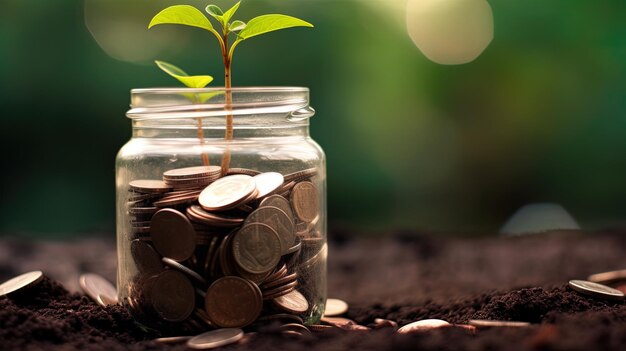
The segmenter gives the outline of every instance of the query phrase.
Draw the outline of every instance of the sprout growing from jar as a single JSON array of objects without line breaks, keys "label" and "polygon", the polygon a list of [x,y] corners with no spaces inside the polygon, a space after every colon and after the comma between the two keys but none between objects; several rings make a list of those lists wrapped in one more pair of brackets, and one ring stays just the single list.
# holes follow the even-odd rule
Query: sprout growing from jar
[{"label": "sprout growing from jar", "polygon": [[[313,27],[313,25],[305,21],[294,17],[281,14],[269,14],[256,17],[246,23],[240,20],[232,20],[242,1],[240,1],[226,11],[222,11],[217,5],[208,5],[205,10],[221,27],[221,33],[216,30],[208,17],[195,7],[188,5],[174,5],[163,10],[153,17],[147,28],[162,24],[173,24],[184,25],[203,29],[214,35],[219,43],[224,66],[225,88],[225,102],[226,118],[225,139],[227,143],[233,140],[232,85],[232,75],[231,70],[234,50],[241,42],[256,36],[278,30],[295,27]],[[190,76],[181,69],[171,64],[156,60],[157,65],[164,71],[190,88],[203,88],[212,81],[213,77],[207,75],[195,76]],[[230,151],[228,145],[222,157],[221,167],[222,175],[226,174],[230,166]],[[198,117],[198,136],[202,145],[204,141],[202,129],[202,118]],[[202,154],[203,164],[208,165],[208,155]],[[229,45],[229,39],[232,33],[234,41]]]}]

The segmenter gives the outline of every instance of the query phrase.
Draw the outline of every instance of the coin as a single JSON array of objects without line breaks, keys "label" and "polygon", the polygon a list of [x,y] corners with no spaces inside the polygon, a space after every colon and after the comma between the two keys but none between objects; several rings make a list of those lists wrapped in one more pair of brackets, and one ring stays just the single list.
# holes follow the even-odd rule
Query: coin
[{"label": "coin", "polygon": [[256,192],[256,186],[252,177],[247,175],[232,175],[223,177],[212,183],[202,191],[199,197],[199,202],[202,207],[209,211],[213,210],[217,211],[221,211],[235,208],[240,205],[254,193]]},{"label": "coin", "polygon": [[285,182],[294,181],[300,181],[314,176],[318,173],[316,168],[310,168],[304,170],[298,171],[284,176],[285,180]]},{"label": "coin", "polygon": [[625,295],[624,293],[616,289],[600,284],[592,282],[581,280],[569,280],[569,286],[576,291],[583,294],[593,297],[597,298],[601,298],[609,300],[616,300],[620,301],[624,299]]},{"label": "coin", "polygon": [[290,202],[284,197],[280,195],[270,195],[262,200],[259,207],[275,207],[280,209],[287,214],[287,216],[293,220],[294,217]]},{"label": "coin", "polygon": [[278,328],[284,333],[282,334],[293,335],[302,336],[307,335],[311,335],[310,331],[307,327],[302,324],[296,323],[289,323],[287,324],[282,325]]},{"label": "coin", "polygon": [[273,193],[283,185],[284,179],[282,174],[275,172],[266,172],[257,175],[253,177],[254,182],[258,191],[257,198],[262,198]]},{"label": "coin", "polygon": [[293,273],[288,275],[284,275],[272,280],[266,279],[266,281],[260,286],[264,289],[268,289],[287,284],[292,282],[296,280],[298,276],[297,273]]},{"label": "coin", "polygon": [[305,181],[295,185],[291,193],[291,203],[296,216],[301,220],[305,222],[311,222],[318,216],[319,212],[318,192],[316,187],[312,182]]},{"label": "coin", "polygon": [[219,215],[205,211],[203,208],[197,205],[193,205],[188,207],[186,211],[187,214],[191,220],[212,226],[228,228],[236,227],[240,225],[244,222],[243,218],[230,217],[223,215]]},{"label": "coin", "polygon": [[295,228],[293,220],[282,210],[276,207],[264,206],[265,207],[260,207],[251,213],[246,219],[244,223],[246,224],[255,223],[262,223],[267,225],[274,229],[280,238],[281,248],[281,254],[285,253],[290,249],[293,244],[295,239],[294,228]]},{"label": "coin", "polygon": [[144,275],[151,275],[159,272],[164,268],[161,262],[161,258],[151,245],[139,239],[131,241],[130,249],[132,257],[139,272]]},{"label": "coin", "polygon": [[206,311],[210,319],[215,325],[226,328],[235,327],[244,327],[250,324],[256,320],[261,312],[263,304],[261,292],[255,284],[242,278],[231,276],[227,276],[216,280],[209,288],[206,295],[205,304]]},{"label": "coin", "polygon": [[[99,295],[103,295],[107,301],[113,301],[117,304],[117,291],[115,287],[107,280],[99,275],[91,273],[87,273],[81,275],[79,279],[79,284],[85,294],[86,294],[93,300],[98,303],[100,303],[99,299]],[[105,304],[100,304],[103,306]]]},{"label": "coin", "polygon": [[199,192],[195,192],[195,193],[187,195],[173,196],[168,196],[164,197],[153,203],[155,207],[171,207],[177,205],[195,202],[199,196]]},{"label": "coin", "polygon": [[294,290],[289,293],[285,295],[275,298],[272,301],[276,306],[287,312],[298,314],[300,313],[304,313],[309,309],[309,305],[305,297],[301,293],[296,290]]},{"label": "coin", "polygon": [[257,223],[253,223],[244,226],[235,234],[232,245],[234,258],[238,265],[245,270],[251,273],[263,273],[269,271],[277,265],[281,256],[281,241],[275,230],[266,224]]},{"label": "coin", "polygon": [[611,284],[626,281],[626,270],[615,270],[617,271],[612,271],[594,274],[589,276],[587,280],[591,282],[603,284]]},{"label": "coin", "polygon": [[195,166],[191,167],[181,168],[169,170],[163,173],[164,179],[184,179],[189,178],[214,177],[218,177],[222,168],[218,166]]},{"label": "coin", "polygon": [[101,294],[99,294],[96,299],[96,301],[99,305],[103,306],[114,305],[118,303],[117,297],[116,299],[111,299],[105,295]]},{"label": "coin", "polygon": [[173,270],[165,270],[158,275],[152,284],[150,298],[154,309],[160,317],[167,321],[174,322],[180,322],[188,318],[193,311],[195,306],[195,292],[194,288],[187,277],[181,273]]},{"label": "coin", "polygon": [[526,327],[531,325],[527,322],[511,321],[487,320],[486,320],[475,319],[467,321],[469,325],[477,327],[515,327]]},{"label": "coin", "polygon": [[167,184],[161,180],[134,180],[129,183],[130,190],[140,193],[150,193],[148,194],[157,193],[164,193],[172,190],[172,187]]},{"label": "coin", "polygon": [[324,316],[329,316],[327,317],[341,315],[347,312],[348,310],[348,304],[344,301],[339,299],[329,298],[326,301]]},{"label": "coin", "polygon": [[375,318],[374,320],[374,324],[373,328],[375,329],[390,328],[397,329],[398,325],[396,321],[385,319],[379,318]]},{"label": "coin", "polygon": [[5,296],[13,296],[17,295],[20,291],[24,292],[40,283],[44,277],[43,273],[40,271],[30,271],[32,272],[25,273],[6,281],[0,285],[0,297]]},{"label": "coin", "polygon": [[165,337],[154,339],[153,341],[160,343],[167,344],[176,344],[185,342],[192,338],[192,336],[176,336],[172,337]]},{"label": "coin", "polygon": [[182,213],[173,209],[166,208],[158,211],[152,218],[150,229],[151,236],[156,249],[162,256],[170,258],[180,262],[189,259],[193,253],[196,245],[196,233],[188,218]]},{"label": "coin", "polygon": [[443,327],[448,327],[452,325],[446,321],[439,319],[425,319],[408,324],[398,329],[397,332],[402,334],[415,332],[419,332],[426,331]]},{"label": "coin", "polygon": [[255,176],[261,173],[260,171],[250,169],[242,168],[229,168],[228,172],[227,170],[227,175],[233,175],[240,174],[252,176]]},{"label": "coin", "polygon": [[208,285],[205,279],[193,270],[183,265],[176,261],[166,257],[163,257],[161,261],[170,267],[175,269],[185,274],[189,277],[192,278],[203,286]]},{"label": "coin", "polygon": [[210,349],[219,347],[237,342],[242,339],[244,334],[242,330],[237,328],[226,328],[209,331],[196,336],[187,341],[186,347],[197,349]]},{"label": "coin", "polygon": [[266,300],[271,300],[276,298],[287,294],[295,290],[296,286],[298,285],[298,281],[293,281],[286,284],[277,287],[270,290],[267,290],[263,291],[263,299]]}]

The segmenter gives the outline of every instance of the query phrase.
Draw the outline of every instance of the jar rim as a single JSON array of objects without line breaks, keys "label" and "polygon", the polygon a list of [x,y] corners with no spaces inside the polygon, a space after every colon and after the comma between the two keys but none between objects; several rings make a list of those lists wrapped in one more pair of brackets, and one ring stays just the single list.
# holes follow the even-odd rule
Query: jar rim
[{"label": "jar rim", "polygon": [[248,116],[271,115],[282,115],[290,120],[302,120],[313,116],[314,111],[309,105],[309,87],[271,86],[263,87],[255,86],[249,87],[235,87],[228,89],[223,87],[195,88],[176,87],[172,88],[140,88],[131,90],[131,108],[126,115],[133,120],[146,119],[198,118],[221,117],[228,115]]}]

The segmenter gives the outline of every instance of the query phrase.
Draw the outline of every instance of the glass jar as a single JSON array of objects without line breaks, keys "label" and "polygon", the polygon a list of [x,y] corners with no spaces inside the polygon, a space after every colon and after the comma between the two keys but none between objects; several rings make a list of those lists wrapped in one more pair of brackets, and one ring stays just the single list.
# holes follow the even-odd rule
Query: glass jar
[{"label": "glass jar", "polygon": [[[264,88],[233,88],[228,96],[224,89],[136,89],[131,91],[131,109],[127,114],[132,123],[132,137],[120,150],[116,159],[118,279],[118,298],[142,324],[158,329],[179,330],[191,333],[223,327],[257,327],[279,320],[316,324],[324,311],[326,295],[326,173],[324,152],[309,134],[309,119],[315,112],[309,105],[309,89],[296,87],[268,87]],[[233,122],[233,139],[225,139],[226,122],[230,114]]]}]

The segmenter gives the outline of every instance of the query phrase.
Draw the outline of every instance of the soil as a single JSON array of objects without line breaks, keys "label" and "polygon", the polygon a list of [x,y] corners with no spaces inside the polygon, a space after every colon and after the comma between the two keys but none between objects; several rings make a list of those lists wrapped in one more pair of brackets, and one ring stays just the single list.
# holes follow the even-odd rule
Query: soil
[{"label": "soil", "polygon": [[[346,300],[351,305],[347,317],[363,325],[371,325],[376,317],[394,320],[401,325],[421,319],[438,318],[454,323],[465,323],[470,319],[494,319],[532,322],[531,327],[480,329],[475,333],[459,328],[444,328],[422,333],[399,335],[389,328],[369,331],[335,332],[316,334],[310,338],[293,338],[282,335],[271,327],[227,348],[234,350],[299,350],[312,347],[327,350],[458,350],[504,349],[509,350],[587,350],[593,349],[626,350],[626,303],[606,301],[583,296],[567,287],[568,279],[583,279],[589,274],[626,267],[626,231],[615,230],[595,233],[569,232],[540,234],[514,238],[488,237],[468,238],[428,235],[410,232],[398,232],[375,238],[359,238],[344,230],[331,233],[331,248],[329,256],[329,296]],[[136,324],[124,309],[118,306],[103,308],[77,293],[68,292],[58,281],[75,291],[78,274],[89,271],[101,274],[113,280],[115,252],[114,244],[108,240],[92,239],[69,243],[53,243],[0,240],[0,282],[24,271],[41,268],[49,278],[19,298],[0,298],[0,349],[57,350],[184,350],[186,346],[157,344],[151,340],[159,335]]]}]

